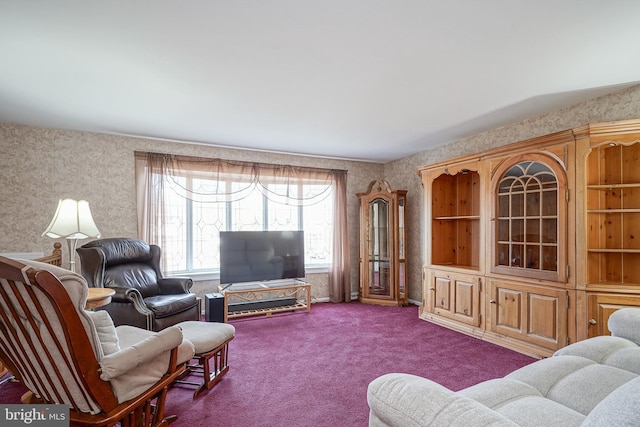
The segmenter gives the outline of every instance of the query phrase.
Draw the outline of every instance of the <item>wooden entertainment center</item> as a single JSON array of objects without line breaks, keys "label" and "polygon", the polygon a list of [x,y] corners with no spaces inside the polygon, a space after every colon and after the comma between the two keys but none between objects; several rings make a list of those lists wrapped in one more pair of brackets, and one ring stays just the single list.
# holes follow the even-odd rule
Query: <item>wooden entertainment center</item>
[{"label": "wooden entertainment center", "polygon": [[572,342],[608,333],[607,320],[613,311],[626,306],[640,306],[640,119],[589,125],[418,168],[423,183],[426,232],[421,318],[538,357],[545,357]]},{"label": "wooden entertainment center", "polygon": [[265,283],[235,284],[230,288],[218,290],[224,295],[224,322],[231,318],[235,318],[259,315],[265,315],[269,317],[274,313],[301,310],[311,311],[311,284],[296,280],[289,284],[263,282]]}]

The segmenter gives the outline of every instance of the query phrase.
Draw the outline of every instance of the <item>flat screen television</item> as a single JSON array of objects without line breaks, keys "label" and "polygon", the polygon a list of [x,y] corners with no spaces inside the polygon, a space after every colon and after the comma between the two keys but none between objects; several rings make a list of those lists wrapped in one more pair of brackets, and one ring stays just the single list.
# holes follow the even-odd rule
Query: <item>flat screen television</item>
[{"label": "flat screen television", "polygon": [[304,265],[304,231],[229,231],[220,233],[220,285],[226,285],[249,282],[260,282],[273,280],[303,278],[305,274]]}]

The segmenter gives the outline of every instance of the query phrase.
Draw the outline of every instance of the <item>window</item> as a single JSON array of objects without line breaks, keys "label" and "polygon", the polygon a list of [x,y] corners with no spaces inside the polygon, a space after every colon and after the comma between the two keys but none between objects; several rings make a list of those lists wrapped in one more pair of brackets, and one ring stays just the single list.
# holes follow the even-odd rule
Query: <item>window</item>
[{"label": "window", "polygon": [[[193,273],[219,273],[219,231],[301,230],[305,231],[305,264],[308,269],[328,267],[332,261],[333,217],[333,186],[324,179],[294,175],[280,176],[281,170],[271,174],[269,168],[262,167],[260,176],[256,176],[256,165],[226,167],[213,173],[204,167],[171,167],[169,173],[165,167],[156,170],[144,165],[147,170],[145,175],[155,196],[149,196],[150,211],[157,213],[158,218],[148,226],[159,238],[163,251],[163,268],[172,274]],[[139,177],[138,189],[142,184]]]}]

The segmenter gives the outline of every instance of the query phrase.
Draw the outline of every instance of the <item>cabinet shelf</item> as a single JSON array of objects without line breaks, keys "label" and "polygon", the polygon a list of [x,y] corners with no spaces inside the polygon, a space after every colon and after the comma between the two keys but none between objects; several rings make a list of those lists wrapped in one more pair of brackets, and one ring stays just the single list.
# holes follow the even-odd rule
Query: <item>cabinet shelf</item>
[{"label": "cabinet shelf", "polygon": [[475,215],[463,215],[461,216],[442,216],[434,217],[433,220],[444,221],[468,220],[479,220],[481,216]]},{"label": "cabinet shelf", "polygon": [[592,214],[601,214],[622,213],[640,213],[640,209],[626,209],[622,208],[624,209],[595,209],[587,210],[587,213]]},{"label": "cabinet shelf", "polygon": [[619,253],[640,254],[640,249],[622,249],[624,248],[606,249],[590,248],[586,250],[591,253]]},{"label": "cabinet shelf", "polygon": [[640,183],[628,183],[624,184],[597,184],[587,185],[587,189],[599,190],[603,190],[603,191],[620,188],[640,188]]}]

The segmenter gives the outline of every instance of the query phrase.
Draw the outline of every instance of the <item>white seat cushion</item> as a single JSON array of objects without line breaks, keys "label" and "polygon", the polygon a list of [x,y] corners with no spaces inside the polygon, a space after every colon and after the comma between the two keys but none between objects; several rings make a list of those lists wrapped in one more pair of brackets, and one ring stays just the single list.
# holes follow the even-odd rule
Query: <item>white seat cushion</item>
[{"label": "white seat cushion", "polygon": [[216,348],[225,342],[234,337],[235,333],[235,328],[230,324],[214,322],[187,321],[177,324],[182,330],[184,338],[192,342],[195,348],[196,355],[208,352]]}]

